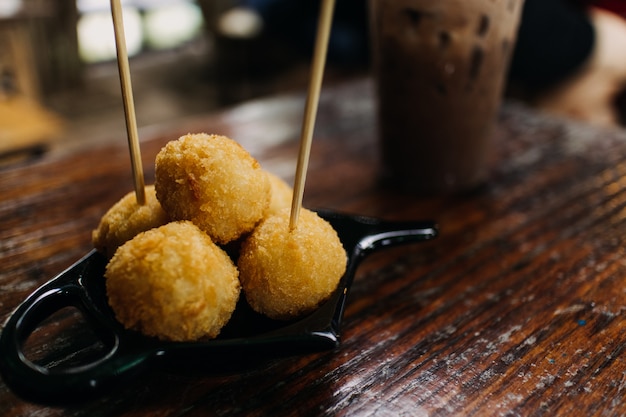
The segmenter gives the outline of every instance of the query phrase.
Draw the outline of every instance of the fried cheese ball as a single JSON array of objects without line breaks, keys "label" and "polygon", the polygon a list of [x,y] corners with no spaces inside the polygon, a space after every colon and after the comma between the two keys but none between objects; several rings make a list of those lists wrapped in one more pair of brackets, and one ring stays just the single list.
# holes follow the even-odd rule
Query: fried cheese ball
[{"label": "fried cheese ball", "polygon": [[189,221],[171,223],[138,235],[120,247],[107,265],[105,274],[108,299],[117,319],[125,328],[137,330],[146,335],[172,341],[192,341],[217,337],[222,328],[229,320],[236,306],[240,292],[237,269],[229,257],[202,231]]},{"label": "fried cheese ball", "polygon": [[281,178],[271,172],[267,172],[268,178],[270,183],[271,193],[269,208],[267,215],[277,214],[283,209],[291,207],[293,196],[293,189]]},{"label": "fried cheese ball", "polygon": [[169,219],[156,197],[154,185],[145,186],[145,193],[146,201],[144,205],[138,205],[134,191],[130,192],[110,208],[101,219],[97,228],[92,233],[92,242],[95,248],[100,252],[104,254],[107,258],[111,258],[118,247],[139,233],[166,224]]},{"label": "fried cheese ball", "polygon": [[230,242],[251,231],[265,214],[269,206],[270,186],[266,173],[249,153],[236,142],[225,136],[202,134],[189,134],[167,144],[156,157],[156,176],[155,185],[157,197],[166,212],[173,220],[190,220],[207,233],[216,243],[223,244]]},{"label": "fried cheese ball", "polygon": [[289,230],[289,210],[283,210],[278,214],[267,217],[251,234],[243,243],[238,263],[241,284],[247,301],[254,310],[273,319],[286,320],[299,317],[314,310],[334,292],[346,268],[347,256],[336,232],[329,223],[310,210],[301,209],[297,226],[294,231]]}]

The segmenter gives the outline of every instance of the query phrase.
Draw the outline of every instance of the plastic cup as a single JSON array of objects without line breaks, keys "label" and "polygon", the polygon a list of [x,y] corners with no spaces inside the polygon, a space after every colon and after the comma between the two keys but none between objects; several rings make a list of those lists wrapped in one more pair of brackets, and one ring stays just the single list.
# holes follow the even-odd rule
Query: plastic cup
[{"label": "plastic cup", "polygon": [[372,40],[372,52],[378,102],[378,127],[383,179],[405,190],[424,193],[455,193],[473,188],[487,181],[493,147],[495,118],[502,99],[504,85],[524,0],[370,0],[370,25]]}]

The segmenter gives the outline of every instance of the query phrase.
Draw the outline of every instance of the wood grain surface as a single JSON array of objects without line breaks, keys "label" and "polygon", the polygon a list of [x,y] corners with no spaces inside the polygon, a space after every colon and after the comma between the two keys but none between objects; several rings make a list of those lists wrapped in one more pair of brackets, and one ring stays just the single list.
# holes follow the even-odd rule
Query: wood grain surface
[{"label": "wood grain surface", "polygon": [[[98,399],[75,404],[50,406],[23,401],[0,382],[0,414],[4,416],[367,416],[626,416],[626,259],[626,135],[621,131],[606,131],[543,116],[515,103],[504,104],[497,123],[497,149],[489,185],[460,197],[429,197],[408,195],[381,185],[378,180],[374,102],[370,80],[363,80],[323,90],[303,205],[395,220],[434,219],[440,224],[440,237],[431,242],[385,250],[371,255],[359,268],[348,299],[340,346],[336,350],[273,360],[230,373],[214,373],[195,364],[155,368],[130,384]],[[90,236],[101,215],[133,186],[124,137],[118,145],[47,154],[35,162],[3,168],[0,174],[0,319],[2,323],[29,293],[90,251]],[[305,95],[289,95],[258,100],[178,125],[141,132],[146,183],[154,181],[154,156],[166,142],[188,132],[221,133],[240,141],[267,169],[292,182]],[[53,361],[88,347],[89,335],[78,314],[62,311],[27,341],[28,355]]]}]

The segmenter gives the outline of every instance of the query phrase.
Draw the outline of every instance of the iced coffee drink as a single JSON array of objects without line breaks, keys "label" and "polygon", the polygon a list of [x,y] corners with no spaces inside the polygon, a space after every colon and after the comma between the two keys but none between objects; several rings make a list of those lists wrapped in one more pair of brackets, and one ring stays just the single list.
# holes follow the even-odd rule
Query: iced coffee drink
[{"label": "iced coffee drink", "polygon": [[453,192],[470,188],[482,183],[487,177],[492,146],[494,120],[501,100],[505,78],[517,31],[523,0],[370,0],[370,12],[375,76],[377,85],[381,155],[385,178],[405,189],[422,192]]}]

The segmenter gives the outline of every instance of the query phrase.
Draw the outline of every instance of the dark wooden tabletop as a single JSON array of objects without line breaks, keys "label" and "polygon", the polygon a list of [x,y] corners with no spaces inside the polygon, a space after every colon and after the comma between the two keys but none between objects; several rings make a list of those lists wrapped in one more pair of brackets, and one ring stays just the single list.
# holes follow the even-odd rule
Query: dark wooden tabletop
[{"label": "dark wooden tabletop", "polygon": [[[363,80],[326,89],[322,96],[303,205],[393,220],[432,219],[440,224],[440,236],[433,241],[397,247],[372,254],[359,267],[348,298],[340,346],[334,350],[275,359],[232,372],[155,367],[120,389],[86,402],[50,406],[23,401],[0,381],[0,414],[4,416],[321,416],[437,416],[450,415],[537,416],[626,416],[626,134],[548,118],[516,103],[505,103],[498,117],[497,154],[489,185],[471,194],[453,197],[423,197],[407,195],[381,186],[377,178],[374,105],[371,82]],[[55,150],[37,160],[2,169],[0,173],[0,319],[3,323],[27,295],[92,249],[89,238],[101,215],[132,187],[125,137],[118,144],[69,151]],[[228,135],[246,147],[267,169],[292,182],[305,96],[290,95],[254,101],[186,123],[142,132],[142,147],[147,183],[154,180],[154,156],[166,142],[188,132],[203,131]],[[83,332],[80,319],[59,313],[43,331],[35,332],[27,342],[34,356],[68,345]]]}]

